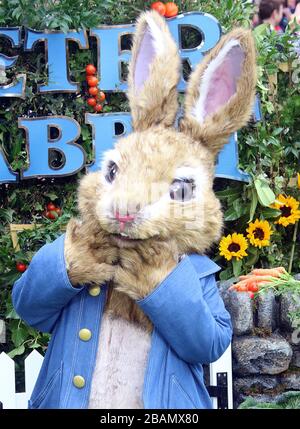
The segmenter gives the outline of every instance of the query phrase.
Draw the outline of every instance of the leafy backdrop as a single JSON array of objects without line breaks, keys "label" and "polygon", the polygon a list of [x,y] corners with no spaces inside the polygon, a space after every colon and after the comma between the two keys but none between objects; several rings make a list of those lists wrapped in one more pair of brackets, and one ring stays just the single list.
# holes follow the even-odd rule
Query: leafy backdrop
[{"label": "leafy backdrop", "polygon": [[[235,274],[248,271],[253,266],[269,266],[282,265],[288,268],[292,248],[294,248],[293,271],[300,272],[300,255],[299,246],[292,246],[296,238],[293,224],[286,227],[273,224],[280,212],[269,207],[269,195],[287,194],[299,199],[299,190],[295,179],[299,168],[300,130],[300,72],[292,42],[296,37],[290,32],[282,36],[261,28],[255,31],[258,54],[258,81],[257,90],[260,95],[263,120],[258,123],[251,123],[239,133],[240,167],[249,173],[252,179],[250,183],[239,183],[227,180],[216,180],[216,189],[223,205],[226,224],[223,236],[236,232],[245,235],[250,220],[261,219],[270,222],[274,231],[269,245],[261,248],[250,246],[247,250],[248,256],[238,261],[236,257],[229,261],[219,255],[219,248],[212,249],[212,254],[223,269],[220,277],[228,278]],[[22,359],[33,347],[44,351],[49,337],[37,332],[21,321],[13,310],[11,302],[11,287],[20,274],[16,269],[16,262],[29,263],[32,256],[39,247],[57,237],[68,220],[76,211],[76,187],[82,172],[69,178],[29,180],[14,184],[0,185],[0,317],[7,321],[8,341],[0,349],[10,353],[21,365]],[[3,83],[17,73],[27,73],[26,98],[22,103],[17,99],[2,99],[0,107],[0,143],[12,167],[16,171],[26,166],[27,157],[23,132],[17,128],[17,118],[21,116],[33,117],[52,114],[74,116],[83,129],[79,142],[86,149],[88,161],[92,159],[91,129],[84,124],[84,114],[87,110],[84,67],[89,62],[96,64],[96,48],[91,38],[91,49],[87,52],[81,51],[71,44],[70,51],[71,79],[82,83],[82,93],[78,96],[65,94],[49,95],[36,93],[37,85],[45,81],[46,71],[42,44],[32,52],[20,53],[16,66],[4,76],[0,76]],[[121,24],[134,20],[141,10],[149,7],[152,2],[135,0],[63,0],[59,1],[3,0],[0,5],[0,26],[24,26],[36,29],[87,29],[102,24]],[[236,26],[249,27],[253,11],[251,1],[240,1],[226,0],[210,2],[209,1],[177,1],[180,11],[199,11],[211,13],[219,20],[225,32]],[[20,252],[13,249],[9,228],[9,223],[38,223],[40,227],[19,234]],[[103,112],[128,111],[128,106],[124,94],[108,94]],[[53,220],[47,219],[42,215],[48,202],[52,202],[62,209],[62,215]],[[15,54],[3,37],[0,50],[7,55]],[[186,35],[187,44],[193,35]]]}]

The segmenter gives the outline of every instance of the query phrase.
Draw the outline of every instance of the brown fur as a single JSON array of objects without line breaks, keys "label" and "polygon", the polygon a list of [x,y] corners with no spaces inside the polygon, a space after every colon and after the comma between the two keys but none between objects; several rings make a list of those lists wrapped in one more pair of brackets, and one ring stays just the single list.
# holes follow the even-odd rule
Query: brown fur
[{"label": "brown fur", "polygon": [[65,256],[67,269],[70,280],[73,285],[81,285],[86,284],[97,285],[103,283],[112,279],[114,275],[115,271],[113,264],[117,259],[117,251],[107,239],[104,233],[100,228],[91,240],[87,239],[87,233],[89,234],[88,224],[85,224],[76,219],[71,219],[68,223],[65,240]]},{"label": "brown fur", "polygon": [[[151,11],[146,13],[142,13],[137,21],[136,30],[132,50],[132,58],[129,66],[128,85],[128,97],[130,102],[133,126],[136,131],[147,130],[150,126],[162,124],[168,126],[173,125],[178,107],[177,94],[176,88],[179,81],[181,64],[178,54],[177,46],[171,36],[165,21],[154,11]],[[150,16],[162,30],[164,37],[164,43],[167,47],[167,51],[163,58],[158,56],[150,66],[150,77],[141,91],[137,93],[134,87],[134,77],[136,60],[144,34],[146,26],[146,16]]]},{"label": "brown fur", "polygon": [[[229,135],[244,126],[249,119],[251,113],[255,95],[256,78],[255,55],[255,48],[251,31],[240,28],[237,28],[221,38],[217,45],[203,60],[196,68],[190,77],[185,99],[185,116],[180,125],[182,131],[192,136],[194,140],[199,141],[204,145],[209,146],[210,150],[215,154],[219,152],[227,141]],[[200,125],[191,113],[193,107],[199,96],[199,87],[204,72],[211,61],[216,57],[227,42],[233,39],[238,40],[245,54],[245,59],[243,64],[241,77],[238,82],[236,93],[225,106],[209,117]]]},{"label": "brown fur", "polygon": [[[223,37],[220,42],[193,72],[187,89],[185,111],[180,132],[172,128],[177,108],[177,97],[176,88],[179,78],[179,56],[163,18],[154,12],[148,12],[140,17],[137,27],[130,70],[128,95],[133,118],[134,132],[118,141],[113,152],[117,154],[118,173],[111,185],[105,179],[105,171],[92,172],[82,179],[79,189],[78,199],[81,221],[70,221],[67,232],[65,254],[70,278],[73,284],[110,282],[108,299],[105,311],[109,311],[128,320],[139,323],[151,330],[151,323],[134,302],[146,296],[171,272],[178,262],[178,256],[184,253],[204,253],[219,239],[222,228],[222,215],[219,202],[213,191],[213,183],[216,153],[222,148],[231,133],[245,124],[249,118],[255,91],[255,53],[252,37],[248,31],[238,29]],[[199,124],[190,112],[199,96],[198,91],[203,72],[211,60],[219,53],[222,46],[232,38],[237,39],[244,50],[245,58],[236,93],[225,106]],[[146,16],[151,16],[163,31],[163,41],[167,46],[168,55],[156,58],[150,68],[150,75],[138,95],[134,86],[135,63],[146,26]],[[184,204],[161,196],[167,196],[177,169],[185,167],[195,168],[200,182],[199,195]],[[135,222],[125,231],[133,241],[123,241],[114,236],[120,232],[120,225],[113,215],[115,209],[137,213]]]}]

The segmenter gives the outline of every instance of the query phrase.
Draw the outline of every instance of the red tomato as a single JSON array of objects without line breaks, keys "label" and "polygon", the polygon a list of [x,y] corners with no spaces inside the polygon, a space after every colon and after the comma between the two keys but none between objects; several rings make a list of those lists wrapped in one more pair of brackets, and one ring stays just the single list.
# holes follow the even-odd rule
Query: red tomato
[{"label": "red tomato", "polygon": [[89,75],[94,75],[96,72],[97,71],[95,66],[91,64],[88,64],[85,69],[86,70],[86,74]]},{"label": "red tomato", "polygon": [[49,211],[47,212],[46,213],[46,217],[49,219],[53,220],[57,218],[58,216],[56,212],[57,211]]},{"label": "red tomato", "polygon": [[254,293],[252,292],[248,292],[250,298],[253,299],[254,297]]},{"label": "red tomato", "polygon": [[88,76],[87,79],[88,85],[91,87],[96,87],[98,83],[98,79],[94,76]]},{"label": "red tomato", "polygon": [[165,4],[159,1],[155,2],[151,4],[151,9],[156,10],[160,15],[164,16],[166,12],[166,8]]},{"label": "red tomato", "polygon": [[258,292],[259,289],[257,285],[253,284],[250,284],[248,287],[248,291],[253,292]]},{"label": "red tomato", "polygon": [[102,111],[103,107],[101,104],[97,104],[94,106],[94,110],[97,112],[98,112]]},{"label": "red tomato", "polygon": [[47,204],[47,209],[48,211],[52,211],[55,210],[56,206],[52,203],[51,202]]},{"label": "red tomato", "polygon": [[91,87],[90,87],[88,91],[90,95],[95,96],[98,94],[98,88],[93,86]]},{"label": "red tomato", "polygon": [[58,215],[59,217],[61,215],[62,211],[58,206],[57,208],[56,206],[55,211]]},{"label": "red tomato", "polygon": [[106,97],[104,92],[100,91],[97,97],[98,100],[102,102],[104,101]]},{"label": "red tomato", "polygon": [[16,265],[17,272],[18,271],[22,273],[25,271],[26,271],[27,267],[27,265],[23,263],[19,262],[17,262]]},{"label": "red tomato", "polygon": [[178,6],[173,2],[167,2],[165,6],[166,9],[165,14],[166,17],[172,17],[177,15],[178,13]]},{"label": "red tomato", "polygon": [[95,98],[93,97],[89,98],[87,100],[88,105],[91,106],[96,106],[97,102]]}]

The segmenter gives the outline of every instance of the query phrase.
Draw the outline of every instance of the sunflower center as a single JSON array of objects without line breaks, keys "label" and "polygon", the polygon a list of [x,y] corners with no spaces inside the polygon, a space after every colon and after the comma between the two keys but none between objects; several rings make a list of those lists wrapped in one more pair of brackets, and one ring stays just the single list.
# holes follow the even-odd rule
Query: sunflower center
[{"label": "sunflower center", "polygon": [[237,243],[232,243],[228,246],[228,250],[231,252],[238,252],[240,249],[240,245]]},{"label": "sunflower center", "polygon": [[264,231],[260,228],[256,228],[253,232],[253,234],[255,238],[256,239],[263,240],[264,238]]},{"label": "sunflower center", "polygon": [[281,213],[282,211],[282,216],[285,217],[289,217],[291,214],[291,207],[285,205],[285,206],[280,207]]}]

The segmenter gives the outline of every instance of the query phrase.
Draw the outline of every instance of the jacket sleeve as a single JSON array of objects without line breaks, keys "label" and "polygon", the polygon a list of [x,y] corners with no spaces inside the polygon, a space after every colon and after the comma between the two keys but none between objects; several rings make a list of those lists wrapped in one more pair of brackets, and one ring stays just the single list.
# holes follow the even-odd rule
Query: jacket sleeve
[{"label": "jacket sleeve", "polygon": [[36,253],[27,269],[19,279],[15,283],[13,287],[12,296],[13,304],[16,311],[25,322],[43,332],[52,332],[62,310],[74,296],[81,292],[83,287],[75,288],[70,283],[66,270],[64,255],[64,234],[50,244],[46,244]]},{"label": "jacket sleeve", "polygon": [[156,289],[143,299],[138,301],[139,306],[149,317],[158,331],[175,351],[180,358],[190,363],[210,363],[216,361],[225,351],[231,342],[232,332],[231,320],[217,289],[214,273],[200,278],[190,258],[186,256]]}]

